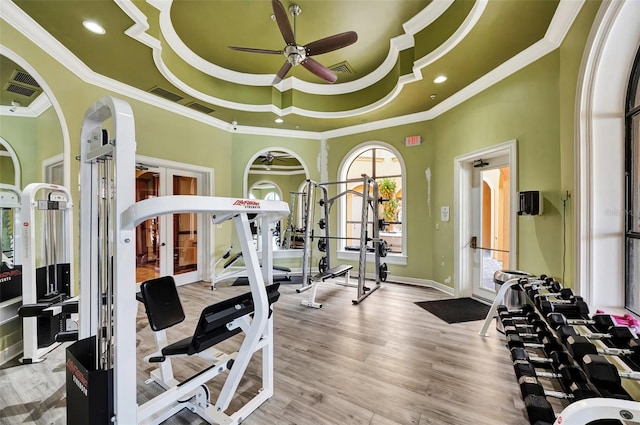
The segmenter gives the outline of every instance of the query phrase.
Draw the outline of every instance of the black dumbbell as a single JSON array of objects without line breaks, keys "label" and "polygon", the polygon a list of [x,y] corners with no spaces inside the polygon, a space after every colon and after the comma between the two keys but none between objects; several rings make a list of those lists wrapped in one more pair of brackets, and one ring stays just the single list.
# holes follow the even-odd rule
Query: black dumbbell
[{"label": "black dumbbell", "polygon": [[595,386],[587,379],[573,382],[567,387],[570,392],[566,393],[562,392],[545,390],[536,377],[526,376],[521,376],[518,381],[523,398],[529,395],[533,395],[551,397],[568,400],[575,401],[584,399],[601,397],[601,394]]},{"label": "black dumbbell", "polygon": [[544,333],[548,333],[548,328],[545,322],[537,320],[530,324],[520,324],[516,323],[512,320],[506,320],[502,322],[505,335],[516,334],[523,338],[538,338]]},{"label": "black dumbbell", "polygon": [[554,280],[552,277],[548,277],[547,275],[543,274],[537,278],[533,277],[534,278],[529,278],[523,277],[518,280],[519,285],[525,290],[534,287],[548,287],[552,284]]},{"label": "black dumbbell", "polygon": [[529,304],[525,304],[521,309],[513,310],[508,309],[508,307],[504,305],[497,306],[497,312],[499,317],[503,318],[526,318],[530,314],[536,312],[533,306]]},{"label": "black dumbbell", "polygon": [[633,357],[635,361],[640,359],[640,343],[639,345],[636,338],[630,341],[626,348],[598,348],[586,337],[578,335],[574,335],[567,337],[565,343],[573,358],[581,362],[585,355],[592,354],[600,354],[618,356],[628,356]]},{"label": "black dumbbell", "polygon": [[581,316],[588,315],[589,311],[588,305],[582,300],[576,300],[570,303],[565,303],[561,301],[558,302],[549,300],[541,300],[538,306],[545,316],[553,312],[557,312],[565,314],[569,314]]},{"label": "black dumbbell", "polygon": [[519,347],[515,347],[510,349],[512,359],[514,362],[519,361],[525,361],[531,363],[550,365],[556,366],[573,364],[573,359],[567,351],[557,350],[549,352],[549,357],[545,357],[531,356],[529,352],[525,348]]},{"label": "black dumbbell", "polygon": [[518,380],[524,376],[539,378],[554,379],[559,381],[566,388],[570,387],[575,382],[580,382],[589,381],[584,371],[572,363],[568,364],[553,364],[553,372],[546,370],[539,370],[531,363],[525,360],[516,360],[514,363],[514,371]]},{"label": "black dumbbell", "polygon": [[632,398],[622,386],[621,378],[637,380],[640,380],[640,372],[624,372],[620,371],[611,363],[605,358],[599,355],[593,354],[586,354],[582,361],[585,372],[593,384],[599,388],[605,397],[633,400]]},{"label": "black dumbbell", "polygon": [[588,339],[607,339],[615,347],[620,348],[624,348],[628,346],[631,340],[635,339],[635,336],[627,326],[613,326],[608,329],[606,333],[596,333],[582,334],[576,331],[574,327],[568,325],[564,325],[557,329],[556,330],[560,338],[564,341],[570,336],[583,336]]},{"label": "black dumbbell", "polygon": [[549,354],[558,351],[563,351],[564,348],[549,331],[540,334],[538,342],[525,341],[519,334],[507,334],[506,337],[508,346],[510,350],[514,348],[529,348],[540,349]]},{"label": "black dumbbell", "polygon": [[555,414],[551,405],[545,397],[532,394],[528,394],[524,399],[525,407],[531,424],[553,424],[556,419]]},{"label": "black dumbbell", "polygon": [[597,330],[602,332],[608,330],[610,327],[618,325],[610,315],[598,314],[594,315],[591,319],[568,319],[561,313],[556,312],[554,313],[550,313],[546,315],[546,321],[552,329],[557,329],[565,325],[591,325]]},{"label": "black dumbbell", "polygon": [[549,301],[555,304],[572,304],[578,301],[584,301],[582,297],[574,295],[570,288],[562,288],[556,292],[542,292],[538,289],[533,289],[527,292],[531,300],[532,299],[537,306],[541,306],[542,301]]}]

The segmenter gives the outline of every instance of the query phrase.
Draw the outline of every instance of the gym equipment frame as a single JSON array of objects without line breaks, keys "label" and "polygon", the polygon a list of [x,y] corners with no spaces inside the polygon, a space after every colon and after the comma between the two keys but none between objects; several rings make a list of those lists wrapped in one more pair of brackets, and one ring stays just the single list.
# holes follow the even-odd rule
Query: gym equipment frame
[{"label": "gym equipment frame", "polygon": [[21,193],[17,187],[12,185],[0,184],[0,246],[2,250],[2,262],[0,270],[0,325],[18,318],[17,310],[22,300],[21,294],[22,288],[22,276],[19,250],[20,246],[19,241]]},{"label": "gym equipment frame", "polygon": [[[85,115],[81,135],[81,207],[80,322],[80,342],[97,340],[95,370],[113,371],[113,390],[107,393],[114,399],[104,422],[124,425],[160,423],[183,408],[189,408],[209,423],[237,425],[273,394],[273,315],[269,315],[269,301],[264,283],[273,281],[271,232],[263,232],[263,267],[260,268],[249,225],[250,218],[261,218],[266,225],[288,216],[288,204],[278,201],[267,201],[187,195],[158,197],[135,202],[135,130],[132,110],[127,102],[106,96],[90,107]],[[255,307],[252,320],[246,324],[246,334],[215,404],[209,403],[204,384],[216,374],[223,365],[216,363],[178,385],[170,385],[164,392],[141,405],[137,403],[136,360],[136,316],[137,312],[135,266],[135,226],[151,217],[184,212],[211,214],[214,225],[229,220],[234,220],[249,280],[251,296]],[[262,390],[235,412],[225,414],[254,353],[262,350]],[[111,141],[102,126],[108,120],[115,138]],[[67,387],[76,385],[67,377]]]},{"label": "gym equipment frame", "polygon": [[[69,190],[62,186],[45,183],[31,183],[25,187],[22,193],[20,241],[21,245],[20,254],[22,262],[22,305],[32,305],[38,303],[49,303],[54,304],[75,296],[74,289],[71,279],[74,275],[73,258],[73,238],[72,219],[73,203]],[[24,352],[21,362],[26,364],[44,361],[44,355],[60,345],[54,341],[55,334],[64,330],[64,317],[57,314],[50,317],[23,317],[23,344]],[[42,267],[37,267],[36,238],[36,214],[38,210],[47,212],[41,224],[43,230],[42,253],[39,260],[46,264]],[[56,228],[58,215],[61,214],[63,232],[62,239],[62,258],[57,257],[57,241]],[[38,196],[44,193],[48,198],[39,201]]]},{"label": "gym equipment frame", "polygon": [[[301,301],[302,305],[319,308],[323,305],[315,301],[317,288],[321,283],[330,278],[345,276],[344,286],[357,286],[357,298],[352,300],[353,304],[358,304],[381,286],[381,282],[385,280],[388,274],[386,264],[382,265],[380,258],[381,249],[377,248],[385,243],[379,236],[379,222],[377,218],[377,207],[379,203],[378,185],[374,179],[363,174],[361,179],[356,179],[336,182],[318,183],[308,179],[305,190],[306,198],[304,220],[305,235],[302,267],[303,279],[302,287],[297,292],[301,292],[311,289],[309,299]],[[331,252],[328,241],[332,239],[351,239],[340,237],[331,236],[329,222],[330,212],[334,202],[349,193],[358,196],[362,197],[362,202],[360,235],[358,239],[360,244],[359,258],[358,281],[357,285],[352,285],[349,280],[350,272],[353,267],[346,265],[332,267]],[[319,266],[319,270],[317,274],[310,276],[310,262],[312,255],[314,237],[315,209],[315,192],[318,188],[323,193],[319,203],[324,210],[321,218],[324,235],[319,237],[320,241],[324,240],[326,252]],[[374,244],[375,283],[372,288],[365,285],[367,258],[367,244],[370,240]],[[354,182],[363,183],[363,193],[351,190],[342,192],[329,199],[327,186],[347,183]],[[368,231],[369,224],[373,225],[373,235],[369,238]],[[373,211],[374,220],[369,222],[369,208]]]}]

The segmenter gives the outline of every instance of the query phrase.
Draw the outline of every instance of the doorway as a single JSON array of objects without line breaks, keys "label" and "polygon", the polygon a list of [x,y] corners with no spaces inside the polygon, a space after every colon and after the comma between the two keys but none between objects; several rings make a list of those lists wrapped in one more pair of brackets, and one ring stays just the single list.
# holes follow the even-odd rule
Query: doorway
[{"label": "doorway", "polygon": [[[136,281],[139,283],[146,280],[163,276],[173,276],[177,284],[191,283],[200,280],[203,274],[200,266],[203,256],[202,249],[198,239],[198,231],[203,228],[202,217],[194,213],[181,213],[151,218],[136,226]],[[140,165],[136,172],[136,201],[162,196],[181,195],[198,195],[203,193],[202,184],[203,177],[201,173],[164,167]]]},{"label": "doorway", "polygon": [[496,294],[493,276],[496,271],[514,269],[516,265],[516,178],[516,141],[511,141],[494,147],[455,158],[456,177],[455,190],[456,219],[455,238],[455,295],[461,297],[471,296],[475,298],[492,301]]}]

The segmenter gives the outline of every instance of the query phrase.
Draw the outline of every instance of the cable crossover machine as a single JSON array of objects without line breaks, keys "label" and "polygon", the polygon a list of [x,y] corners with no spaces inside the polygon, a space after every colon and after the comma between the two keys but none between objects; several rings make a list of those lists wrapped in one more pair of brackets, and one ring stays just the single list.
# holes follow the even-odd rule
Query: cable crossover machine
[{"label": "cable crossover machine", "polygon": [[[72,219],[73,203],[69,190],[62,186],[46,183],[31,183],[22,190],[20,238],[20,253],[22,264],[22,292],[23,304],[17,312],[23,319],[23,334],[24,354],[20,361],[25,364],[43,361],[44,355],[58,346],[57,335],[67,331],[67,320],[71,314],[77,312],[77,304],[71,279],[74,274],[73,259],[73,242]],[[71,311],[62,308],[63,305],[72,305]]]},{"label": "cable crossover machine", "polygon": [[17,312],[21,302],[22,269],[19,251],[19,241],[21,193],[17,186],[5,184],[0,184],[0,245],[2,252],[2,261],[0,265],[0,325],[13,321],[19,317]]},{"label": "cable crossover machine", "polygon": [[[345,276],[344,282],[339,284],[357,287],[357,297],[352,300],[353,304],[358,304],[379,288],[389,275],[386,263],[381,262],[381,257],[387,256],[387,244],[379,235],[382,222],[378,218],[378,205],[385,201],[379,197],[377,182],[372,178],[363,174],[361,179],[355,179],[333,182],[319,183],[311,180],[307,180],[304,191],[306,198],[304,205],[303,227],[304,231],[304,246],[302,266],[302,287],[296,292],[310,291],[309,299],[301,301],[303,305],[315,308],[321,308],[322,304],[315,301],[318,286],[328,279]],[[362,198],[362,204],[360,226],[360,235],[356,237],[332,236],[330,232],[330,217],[331,209],[335,201],[349,194]],[[330,249],[330,241],[335,239],[340,240],[355,240],[360,243],[355,249],[359,251],[358,272],[358,284],[350,284],[350,272],[354,266],[348,265],[342,265],[334,266]],[[331,198],[328,195],[328,186],[349,183],[361,183],[363,188],[362,192],[351,190],[344,191]],[[374,253],[375,277],[373,286],[366,286],[367,252]],[[318,240],[317,245],[318,250],[324,253],[318,263],[318,273],[312,275],[311,266],[315,238]],[[321,207],[321,216],[317,223],[320,230],[316,237],[315,228],[316,203]],[[319,201],[316,202],[316,191],[320,191]],[[368,233],[371,226],[372,232]]]},{"label": "cable crossover machine", "polygon": [[[135,159],[136,149],[133,113],[127,102],[106,96],[89,108],[84,117],[81,134],[81,200],[79,339],[67,349],[67,420],[69,424],[127,425],[159,424],[185,407],[198,415],[207,423],[236,425],[273,395],[273,315],[271,304],[278,299],[277,285],[266,287],[264,283],[273,281],[271,234],[263,231],[263,265],[261,269],[253,244],[249,220],[257,217],[267,224],[280,220],[290,212],[285,202],[185,195],[158,197],[135,202]],[[148,218],[177,213],[199,213],[211,215],[214,225],[232,219],[238,236],[250,284],[250,293],[209,305],[202,312],[192,335],[180,341],[169,343],[164,330],[185,319],[173,278],[166,276],[141,283],[138,296],[135,272],[136,226]],[[234,412],[227,411],[252,358],[258,351],[262,353],[260,390],[252,396],[243,389],[243,400]],[[139,300],[143,303],[158,346],[156,351],[143,359],[138,356],[136,345],[136,319]],[[151,399],[138,405],[137,361],[147,361],[159,365],[148,382],[157,382],[163,391]],[[179,383],[172,374],[172,358],[198,356],[208,361],[209,366]],[[242,332],[245,336],[237,352],[227,354],[216,350],[215,344]],[[206,383],[218,375],[226,377],[216,401],[212,403]]]}]

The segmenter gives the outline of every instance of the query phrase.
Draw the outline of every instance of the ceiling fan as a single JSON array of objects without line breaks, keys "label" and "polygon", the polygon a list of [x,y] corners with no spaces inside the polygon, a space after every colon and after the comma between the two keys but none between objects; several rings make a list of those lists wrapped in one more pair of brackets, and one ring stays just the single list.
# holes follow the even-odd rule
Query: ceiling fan
[{"label": "ceiling fan", "polygon": [[260,154],[258,158],[261,163],[272,164],[274,160],[275,161],[279,161],[284,162],[286,161],[282,158],[287,158],[291,155],[286,154],[284,155],[276,155],[269,151],[267,151],[263,154],[261,156]]},{"label": "ceiling fan", "polygon": [[288,8],[294,19],[293,30],[289,21],[285,8],[279,0],[272,0],[274,16],[286,45],[283,50],[274,50],[228,46],[231,49],[246,52],[266,54],[284,54],[286,61],[277,74],[272,84],[276,84],[281,81],[291,68],[293,66],[301,65],[316,76],[330,83],[336,82],[337,77],[332,71],[309,56],[327,53],[351,45],[357,41],[357,33],[353,31],[345,32],[314,41],[304,46],[297,44],[295,36],[296,18],[302,11],[299,5],[293,4]]}]

